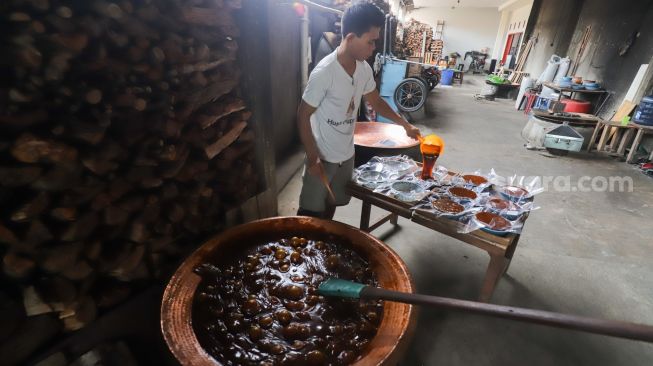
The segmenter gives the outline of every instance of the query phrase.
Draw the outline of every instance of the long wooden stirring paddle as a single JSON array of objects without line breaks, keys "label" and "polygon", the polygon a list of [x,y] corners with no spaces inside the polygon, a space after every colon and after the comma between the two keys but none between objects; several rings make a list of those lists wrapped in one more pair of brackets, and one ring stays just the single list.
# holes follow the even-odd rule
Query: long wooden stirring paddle
[{"label": "long wooden stirring paddle", "polygon": [[333,278],[329,278],[318,287],[318,295],[377,300],[383,300],[455,310],[551,326],[617,337],[643,341],[653,343],[653,326],[634,323],[585,317],[546,311],[499,305],[441,297],[399,292],[368,286],[362,284]]}]

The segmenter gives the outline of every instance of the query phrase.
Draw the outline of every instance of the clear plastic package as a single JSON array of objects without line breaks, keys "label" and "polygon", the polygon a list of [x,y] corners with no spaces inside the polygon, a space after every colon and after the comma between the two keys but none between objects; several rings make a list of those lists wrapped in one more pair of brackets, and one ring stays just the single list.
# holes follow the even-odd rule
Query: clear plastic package
[{"label": "clear plastic package", "polygon": [[458,232],[465,233],[481,230],[500,236],[521,232],[527,213],[538,208],[533,201],[534,196],[544,191],[540,177],[528,177],[515,175],[508,177],[499,176],[493,168],[488,171],[479,170],[463,173],[455,173],[442,166],[438,165],[433,168],[433,179],[421,180],[421,166],[410,158],[404,155],[388,157],[374,157],[367,163],[357,168],[354,173],[355,182],[379,193],[413,204],[412,210],[428,213],[439,218],[446,218],[457,222],[456,227]]}]

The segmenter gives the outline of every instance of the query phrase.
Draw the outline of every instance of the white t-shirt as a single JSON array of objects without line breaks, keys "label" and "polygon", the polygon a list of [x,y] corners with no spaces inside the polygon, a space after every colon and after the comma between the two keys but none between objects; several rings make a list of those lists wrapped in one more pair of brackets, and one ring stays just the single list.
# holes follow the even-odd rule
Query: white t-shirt
[{"label": "white t-shirt", "polygon": [[337,50],[323,58],[310,74],[309,80],[302,98],[308,104],[318,109],[310,118],[311,127],[319,152],[321,160],[334,163],[339,163],[350,159],[354,154],[353,135],[361,97],[373,91],[376,86],[371,68],[365,61],[357,61],[353,79],[337,61]]}]

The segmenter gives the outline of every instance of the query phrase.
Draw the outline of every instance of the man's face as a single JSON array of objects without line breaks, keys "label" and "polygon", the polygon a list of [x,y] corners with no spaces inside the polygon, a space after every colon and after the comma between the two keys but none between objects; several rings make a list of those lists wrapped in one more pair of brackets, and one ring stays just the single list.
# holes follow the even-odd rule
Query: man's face
[{"label": "man's face", "polygon": [[352,54],[357,60],[362,61],[367,59],[372,56],[374,51],[376,47],[376,41],[380,36],[380,27],[371,27],[369,31],[361,35],[361,37],[356,36],[354,33],[350,33],[348,37],[351,37],[350,42],[352,45],[351,50]]}]

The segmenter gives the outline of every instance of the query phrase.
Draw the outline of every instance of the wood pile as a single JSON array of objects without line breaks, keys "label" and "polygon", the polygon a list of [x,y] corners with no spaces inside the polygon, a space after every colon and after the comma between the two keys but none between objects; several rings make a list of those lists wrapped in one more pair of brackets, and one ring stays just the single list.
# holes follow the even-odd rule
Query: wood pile
[{"label": "wood pile", "polygon": [[436,39],[431,42],[430,49],[429,49],[432,54],[431,57],[434,63],[438,63],[436,62],[443,58],[443,49],[444,43],[442,39]]},{"label": "wood pile", "polygon": [[530,38],[527,43],[523,45],[516,64],[514,69],[508,78],[509,81],[514,84],[521,84],[522,80],[523,80],[524,76],[528,76],[528,73],[523,72],[524,67],[527,59],[532,48],[534,41]]},{"label": "wood pile", "polygon": [[20,312],[29,317],[51,314],[69,331],[81,328],[96,317],[99,311],[122,302],[138,285],[164,276],[205,236],[219,230],[226,210],[256,194],[258,178],[254,166],[254,135],[248,121],[250,113],[239,93],[240,70],[237,59],[239,30],[233,13],[241,7],[241,0],[91,0],[74,2],[55,0],[7,0],[0,5],[2,37],[0,98],[0,251],[4,295],[23,306]]},{"label": "wood pile", "polygon": [[[390,14],[390,6],[387,0],[366,0],[366,1],[374,4],[382,10],[384,14]],[[331,6],[344,11],[348,7],[355,1],[349,0],[332,0]],[[315,2],[320,3],[320,0]],[[359,0],[356,2],[361,1]]]},{"label": "wood pile", "polygon": [[431,26],[412,19],[404,28],[404,40],[403,38],[404,47],[408,52],[410,56],[422,57],[422,44],[425,31],[426,33],[426,43],[425,50],[430,50],[433,34],[433,30]]}]

